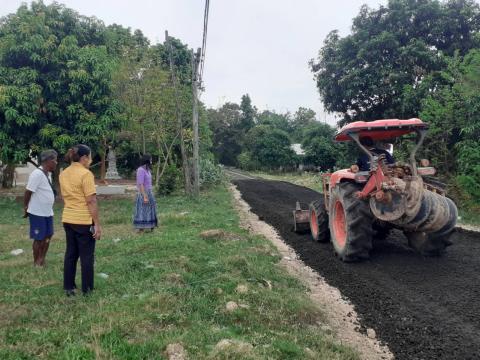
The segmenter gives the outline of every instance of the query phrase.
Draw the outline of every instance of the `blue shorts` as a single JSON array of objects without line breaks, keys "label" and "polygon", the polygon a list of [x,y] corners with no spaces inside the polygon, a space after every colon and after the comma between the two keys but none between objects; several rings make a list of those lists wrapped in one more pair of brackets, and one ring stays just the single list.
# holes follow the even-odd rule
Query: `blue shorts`
[{"label": "blue shorts", "polygon": [[53,222],[53,217],[45,217],[28,214],[30,225],[30,239],[41,241],[47,238],[51,238],[54,233]]}]

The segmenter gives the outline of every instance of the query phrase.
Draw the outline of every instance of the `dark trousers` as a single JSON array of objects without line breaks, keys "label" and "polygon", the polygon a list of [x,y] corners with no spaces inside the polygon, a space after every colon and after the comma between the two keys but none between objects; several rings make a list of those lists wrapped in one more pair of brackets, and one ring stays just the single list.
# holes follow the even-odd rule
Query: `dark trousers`
[{"label": "dark trousers", "polygon": [[80,257],[81,263],[82,292],[87,293],[93,290],[94,286],[94,260],[95,240],[92,233],[90,231],[90,225],[78,225],[63,223],[66,234],[66,249],[64,263],[64,290],[72,290],[76,288],[75,281],[77,262]]}]

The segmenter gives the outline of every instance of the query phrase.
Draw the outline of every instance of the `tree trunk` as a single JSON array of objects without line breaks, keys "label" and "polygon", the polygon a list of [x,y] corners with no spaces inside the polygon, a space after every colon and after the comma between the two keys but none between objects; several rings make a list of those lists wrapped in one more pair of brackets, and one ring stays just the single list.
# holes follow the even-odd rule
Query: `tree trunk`
[{"label": "tree trunk", "polygon": [[13,186],[15,170],[15,165],[10,163],[7,163],[5,169],[4,167],[3,172],[2,187],[5,188],[12,188]]}]

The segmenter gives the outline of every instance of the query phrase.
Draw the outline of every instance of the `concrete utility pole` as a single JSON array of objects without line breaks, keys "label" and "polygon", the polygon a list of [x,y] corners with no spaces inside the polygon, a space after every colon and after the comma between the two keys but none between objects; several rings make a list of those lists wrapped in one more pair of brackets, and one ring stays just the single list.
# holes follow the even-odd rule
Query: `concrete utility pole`
[{"label": "concrete utility pole", "polygon": [[200,47],[195,55],[192,48],[191,54],[192,72],[192,82],[193,104],[192,120],[193,124],[193,174],[194,172],[193,192],[195,196],[199,196],[200,186],[199,180],[200,176],[199,151],[199,137],[198,114],[198,87],[202,85],[199,82],[199,76],[198,69],[200,61],[201,51]]}]

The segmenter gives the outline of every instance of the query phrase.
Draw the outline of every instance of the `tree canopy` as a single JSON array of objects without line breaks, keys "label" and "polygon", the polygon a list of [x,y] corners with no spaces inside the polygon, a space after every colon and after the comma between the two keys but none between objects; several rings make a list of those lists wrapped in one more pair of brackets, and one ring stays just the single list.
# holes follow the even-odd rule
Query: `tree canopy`
[{"label": "tree canopy", "polygon": [[311,61],[310,65],[316,79],[317,86],[327,111],[340,113],[343,118],[341,124],[359,119],[372,120],[383,118],[406,118],[417,116],[421,105],[421,99],[425,97],[425,88],[420,86],[428,77],[430,91],[442,80],[438,75],[446,66],[446,57],[453,56],[457,52],[462,56],[480,44],[480,7],[474,0],[450,0],[442,2],[435,0],[389,0],[388,5],[374,10],[365,5],[353,22],[351,34],[342,38],[336,30],[331,32],[327,37],[317,59]]}]

